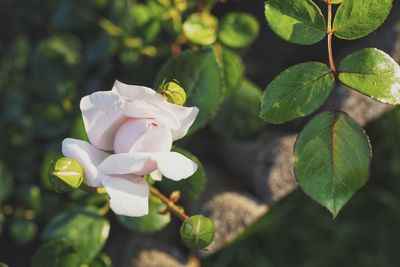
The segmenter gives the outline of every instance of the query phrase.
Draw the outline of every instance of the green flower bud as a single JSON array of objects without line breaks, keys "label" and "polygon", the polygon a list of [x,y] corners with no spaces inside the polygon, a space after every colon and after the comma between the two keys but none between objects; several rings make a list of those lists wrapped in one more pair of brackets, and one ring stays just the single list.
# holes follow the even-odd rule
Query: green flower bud
[{"label": "green flower bud", "polygon": [[67,158],[59,158],[53,162],[50,169],[49,178],[54,190],[57,192],[68,192],[73,190],[79,188],[83,181],[84,173],[82,166],[78,162],[73,159]]},{"label": "green flower bud", "polygon": [[167,82],[169,83],[162,84],[159,89],[158,92],[164,96],[168,102],[179,105],[183,106],[186,101],[186,93],[184,89],[176,82]]},{"label": "green flower bud", "polygon": [[214,239],[215,233],[214,225],[212,221],[208,218],[201,215],[195,215],[184,221],[180,229],[180,234],[182,242],[187,246],[191,248],[198,249],[203,249],[210,245]]}]

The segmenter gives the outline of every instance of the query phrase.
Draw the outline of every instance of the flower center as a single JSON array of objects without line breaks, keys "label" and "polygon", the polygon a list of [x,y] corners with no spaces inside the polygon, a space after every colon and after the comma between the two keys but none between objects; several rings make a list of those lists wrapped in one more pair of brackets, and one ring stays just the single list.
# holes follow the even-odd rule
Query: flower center
[{"label": "flower center", "polygon": [[130,150],[141,137],[147,132],[153,128],[157,126],[157,125],[153,120],[149,119],[130,119],[121,126],[117,132],[114,141],[114,149],[115,153],[129,153]]}]

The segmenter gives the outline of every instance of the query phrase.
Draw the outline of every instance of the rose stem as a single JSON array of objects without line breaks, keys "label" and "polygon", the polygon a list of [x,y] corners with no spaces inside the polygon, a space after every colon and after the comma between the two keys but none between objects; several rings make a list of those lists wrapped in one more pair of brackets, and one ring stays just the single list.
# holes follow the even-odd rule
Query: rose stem
[{"label": "rose stem", "polygon": [[189,217],[190,216],[186,215],[184,211],[168,198],[162,194],[159,190],[154,187],[150,187],[150,193],[154,196],[158,198],[167,205],[167,209],[183,221],[187,220]]}]

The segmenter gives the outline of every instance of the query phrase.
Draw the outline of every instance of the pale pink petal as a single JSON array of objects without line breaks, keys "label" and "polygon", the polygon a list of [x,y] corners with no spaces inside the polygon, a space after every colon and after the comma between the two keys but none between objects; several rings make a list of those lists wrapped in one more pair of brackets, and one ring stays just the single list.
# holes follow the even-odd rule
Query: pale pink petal
[{"label": "pale pink petal", "polygon": [[130,85],[121,82],[117,80],[114,84],[113,91],[117,92],[119,95],[132,99],[160,99],[155,90],[152,89],[144,86]]},{"label": "pale pink petal", "polygon": [[99,149],[108,150],[113,150],[114,138],[116,133],[123,123],[125,123],[128,118],[124,115],[124,109],[125,101],[115,92],[110,91],[106,92],[97,92],[82,98],[80,105],[81,110],[86,131],[88,135],[90,142]]},{"label": "pale pink petal", "polygon": [[149,130],[136,141],[130,149],[129,153],[133,154],[139,152],[166,152],[171,150],[173,141],[171,131],[168,127],[164,126],[155,126]]},{"label": "pale pink petal", "polygon": [[101,175],[101,180],[103,185],[107,192],[110,197],[110,207],[116,214],[121,215],[133,217],[139,217],[148,214],[148,204],[149,188],[147,182],[143,178],[139,177],[117,177],[113,176]]},{"label": "pale pink petal", "polygon": [[180,123],[180,127],[175,129],[172,129],[173,139],[174,141],[180,139],[185,136],[197,117],[199,110],[197,107],[186,107],[173,104],[167,102],[163,104],[166,110],[167,109],[171,111],[176,117]]},{"label": "pale pink petal", "polygon": [[105,174],[110,175],[129,174],[142,175],[150,173],[156,169],[156,164],[151,158],[151,153],[137,153],[133,154],[123,153],[121,154],[115,154],[108,157],[98,166],[99,171]]},{"label": "pale pink petal", "polygon": [[85,184],[93,187],[97,187],[101,186],[101,182],[99,178],[99,174],[97,168],[100,163],[110,155],[105,152],[98,149],[87,142],[75,139],[68,138],[63,140],[62,145],[62,152],[65,157],[71,158],[76,160],[83,167],[84,171]]},{"label": "pale pink petal", "polygon": [[125,115],[132,118],[142,118],[153,119],[159,125],[163,125],[173,129],[177,130],[182,126],[176,115],[170,110],[165,108],[163,102],[157,101],[150,101],[142,99],[130,99],[127,103]]},{"label": "pale pink petal", "polygon": [[197,168],[197,164],[188,158],[176,152],[166,152],[164,153],[155,153],[152,155],[152,159],[157,162],[157,167],[165,177],[177,181],[187,178],[191,176],[196,172]]},{"label": "pale pink petal", "polygon": [[130,119],[121,126],[117,132],[115,137],[114,144],[114,149],[115,153],[128,153],[132,147],[142,136],[154,126],[151,119]]}]

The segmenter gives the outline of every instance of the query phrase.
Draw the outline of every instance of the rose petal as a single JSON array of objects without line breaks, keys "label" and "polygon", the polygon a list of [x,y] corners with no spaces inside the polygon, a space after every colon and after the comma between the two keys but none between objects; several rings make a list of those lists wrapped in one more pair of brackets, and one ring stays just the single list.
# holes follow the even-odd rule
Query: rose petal
[{"label": "rose petal", "polygon": [[98,166],[99,171],[105,174],[110,175],[128,174],[143,175],[150,173],[156,169],[156,163],[151,160],[151,153],[137,153],[133,154],[125,153],[120,154],[115,154],[108,157]]},{"label": "rose petal", "polygon": [[90,142],[99,149],[108,150],[113,150],[114,140],[115,135],[122,124],[126,122],[128,118],[124,114],[125,101],[115,92],[110,91],[106,92],[97,92],[82,98],[80,105],[81,110],[86,131],[88,135]]},{"label": "rose petal", "polygon": [[123,96],[132,99],[151,99],[158,98],[160,97],[156,96],[157,92],[152,89],[144,86],[130,85],[123,83],[117,80],[114,84],[113,91],[117,92],[120,96]]},{"label": "rose petal", "polygon": [[139,177],[117,177],[113,176],[101,175],[101,181],[107,192],[110,197],[110,207],[116,214],[121,215],[133,217],[137,217],[142,216],[148,214],[148,204],[149,188],[147,182],[143,178]]},{"label": "rose petal", "polygon": [[157,126],[150,129],[135,142],[128,152],[132,154],[138,152],[169,152],[172,147],[172,135],[171,131],[168,127],[164,126]]},{"label": "rose petal", "polygon": [[174,141],[180,139],[185,136],[197,117],[199,110],[197,107],[186,107],[173,104],[167,102],[165,105],[166,109],[169,109],[176,117],[179,121],[181,126],[177,129],[172,129],[173,139]]},{"label": "rose petal", "polygon": [[165,108],[161,101],[150,101],[142,99],[132,99],[128,101],[126,108],[125,115],[132,118],[144,118],[153,119],[159,125],[163,125],[173,129],[177,130],[182,126],[176,115],[170,110]]},{"label": "rose petal", "polygon": [[154,127],[152,124],[152,120],[148,119],[130,119],[121,126],[117,132],[115,137],[114,144],[114,149],[115,153],[128,153],[131,148],[146,132],[150,130],[150,128]]},{"label": "rose petal", "polygon": [[83,166],[84,172],[85,184],[95,187],[101,186],[101,182],[99,178],[97,167],[103,160],[109,156],[109,154],[96,148],[87,142],[75,139],[68,138],[63,140],[62,145],[62,152],[65,157],[71,158],[75,160]]},{"label": "rose petal", "polygon": [[165,153],[153,153],[152,159],[157,162],[157,167],[165,177],[177,181],[187,178],[191,176],[196,172],[197,168],[197,164],[188,158],[176,152],[169,152]]}]

